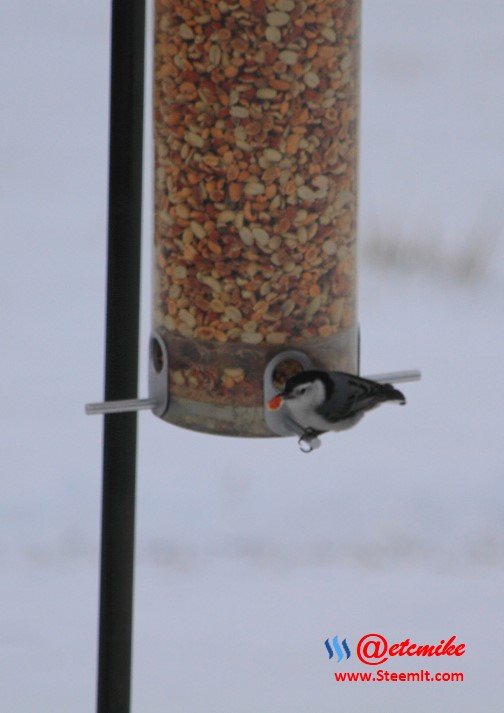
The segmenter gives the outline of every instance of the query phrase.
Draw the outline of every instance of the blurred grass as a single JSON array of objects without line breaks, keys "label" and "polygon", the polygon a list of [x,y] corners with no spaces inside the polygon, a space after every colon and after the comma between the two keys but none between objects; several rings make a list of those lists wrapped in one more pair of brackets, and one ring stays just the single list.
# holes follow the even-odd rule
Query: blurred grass
[{"label": "blurred grass", "polygon": [[451,240],[439,230],[432,228],[416,231],[408,231],[396,226],[376,227],[366,232],[361,238],[360,247],[361,259],[366,263],[381,270],[422,273],[426,276],[441,277],[454,283],[471,285],[484,282],[489,276],[492,263],[495,257],[500,232],[494,227],[475,227],[463,235],[458,235],[456,240]]}]

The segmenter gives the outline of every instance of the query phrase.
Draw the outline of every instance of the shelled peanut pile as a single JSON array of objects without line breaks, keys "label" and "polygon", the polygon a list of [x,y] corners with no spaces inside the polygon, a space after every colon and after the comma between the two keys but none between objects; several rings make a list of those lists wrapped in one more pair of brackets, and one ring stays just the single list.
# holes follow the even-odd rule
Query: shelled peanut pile
[{"label": "shelled peanut pile", "polygon": [[[356,198],[359,9],[357,0],[241,0],[237,2],[202,0],[157,0],[154,86],[156,185],[156,276],[154,324],[174,337],[175,353],[185,338],[214,348],[237,344],[262,348],[330,338],[355,322],[355,271],[354,250]],[[246,368],[231,364],[218,377],[222,394],[243,382]],[[181,369],[174,373],[174,386],[188,385],[188,373]],[[215,393],[216,383],[206,385]]]}]

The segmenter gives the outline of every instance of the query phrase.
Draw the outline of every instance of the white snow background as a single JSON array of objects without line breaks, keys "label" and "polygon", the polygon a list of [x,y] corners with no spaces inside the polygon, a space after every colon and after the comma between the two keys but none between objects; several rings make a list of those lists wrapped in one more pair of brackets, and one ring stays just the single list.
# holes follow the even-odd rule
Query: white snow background
[{"label": "white snow background", "polygon": [[[360,312],[363,373],[420,367],[423,382],[403,386],[409,402],[405,408],[382,407],[351,432],[324,437],[322,449],[308,456],[299,453],[294,439],[238,440],[196,434],[171,427],[146,412],[139,417],[138,499],[133,698],[134,713],[236,712],[301,713],[316,711],[500,712],[504,695],[502,675],[504,558],[502,425],[504,342],[503,338],[504,4],[499,0],[365,0],[363,15],[360,230]],[[0,692],[2,711],[48,713],[93,711],[95,700],[102,418],[84,416],[84,402],[101,399],[103,379],[110,4],[93,0],[3,1],[0,9],[1,303]],[[354,657],[357,638],[368,631],[380,632],[395,642],[408,636],[418,643],[434,643],[455,633],[468,647],[462,659],[392,661],[389,670],[464,671],[464,684],[335,684],[333,671],[366,670]],[[146,394],[146,347],[150,321],[150,122],[146,122],[146,161],[141,394]],[[349,662],[328,661],[323,641],[337,634],[347,638],[353,653]]]}]

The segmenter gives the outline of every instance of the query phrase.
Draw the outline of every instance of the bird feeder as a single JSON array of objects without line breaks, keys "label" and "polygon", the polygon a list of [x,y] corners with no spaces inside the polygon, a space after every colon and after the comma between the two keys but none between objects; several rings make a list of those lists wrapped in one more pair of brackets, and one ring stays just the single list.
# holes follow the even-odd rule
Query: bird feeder
[{"label": "bird feeder", "polygon": [[154,126],[155,152],[155,239],[153,269],[153,334],[151,342],[151,384],[163,405],[156,413],[171,423],[200,431],[239,436],[272,436],[276,434],[266,422],[263,404],[268,384],[280,386],[294,372],[308,366],[356,373],[358,369],[358,338],[356,304],[356,245],[360,0],[242,0],[235,2],[157,0],[155,25]]}]

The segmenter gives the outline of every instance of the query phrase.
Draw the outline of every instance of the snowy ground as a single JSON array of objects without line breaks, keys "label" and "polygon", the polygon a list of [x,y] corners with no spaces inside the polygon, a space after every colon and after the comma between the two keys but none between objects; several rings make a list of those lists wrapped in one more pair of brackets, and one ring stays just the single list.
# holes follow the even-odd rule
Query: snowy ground
[{"label": "snowy ground", "polygon": [[[364,2],[360,307],[364,373],[422,367],[424,381],[404,387],[410,402],[405,409],[389,407],[369,416],[355,431],[324,439],[322,450],[304,457],[292,440],[252,441],[215,438],[174,429],[145,413],[140,418],[136,608],[133,711],[149,713],[207,711],[298,713],[344,706],[350,713],[501,711],[504,689],[499,664],[503,638],[504,550],[501,428],[504,387],[500,374],[504,360],[502,256],[504,161],[504,5],[498,0],[376,0]],[[108,3],[54,0],[45,3],[5,1],[0,9],[2,85],[0,204],[3,227],[0,291],[1,302],[2,492],[0,507],[1,612],[0,631],[2,709],[19,713],[94,710],[101,422],[83,415],[83,404],[101,396],[105,267]],[[421,643],[456,635],[469,649],[459,662],[444,661],[441,670],[463,670],[465,684],[385,685],[335,685],[322,643],[336,633],[354,643],[359,635],[375,630],[397,641],[407,636]],[[149,219],[146,215],[143,303],[143,345],[149,329]],[[353,660],[340,670],[364,670]]]}]

